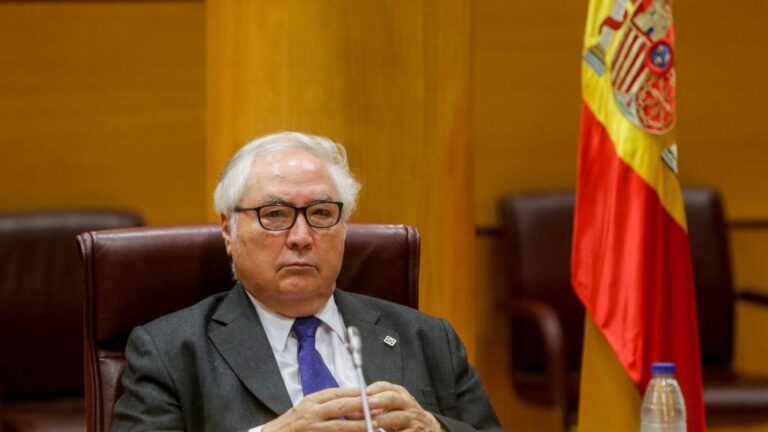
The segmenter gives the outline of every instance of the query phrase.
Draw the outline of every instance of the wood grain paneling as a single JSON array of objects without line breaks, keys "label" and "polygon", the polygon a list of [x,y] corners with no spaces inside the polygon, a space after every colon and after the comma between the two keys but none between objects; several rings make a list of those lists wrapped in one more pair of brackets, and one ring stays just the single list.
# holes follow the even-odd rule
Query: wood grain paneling
[{"label": "wood grain paneling", "polygon": [[768,112],[765,108],[768,92],[768,36],[764,25],[768,18],[768,2],[761,0],[747,0],[736,3],[728,3],[715,0],[679,0],[674,5],[677,32],[678,114],[677,132],[680,148],[681,181],[685,184],[702,184],[715,186],[722,191],[728,216],[733,219],[756,218],[768,218],[768,178],[765,174],[765,168],[768,164]]},{"label": "wood grain paneling", "polygon": [[199,222],[205,219],[204,158],[203,116],[204,92],[203,2],[106,2],[0,2],[0,211],[52,208],[126,208],[141,211],[149,223]]},{"label": "wood grain paneling", "polygon": [[362,180],[363,188],[354,222],[408,223],[417,226],[422,233],[421,304],[424,311],[449,318],[473,354],[474,326],[472,156],[468,145],[470,50],[470,8],[468,0],[378,1],[234,1],[212,0],[207,2],[208,104],[207,182],[210,192],[221,169],[234,150],[257,135],[278,130],[295,130],[327,136],[346,145],[353,172]]},{"label": "wood grain paneling", "polygon": [[584,23],[586,15],[586,2],[538,2],[491,0],[473,1],[473,88],[472,140],[475,150],[475,174],[476,220],[479,226],[498,225],[498,199],[504,193],[550,189],[575,188],[579,119],[581,105],[580,84],[580,62]]}]

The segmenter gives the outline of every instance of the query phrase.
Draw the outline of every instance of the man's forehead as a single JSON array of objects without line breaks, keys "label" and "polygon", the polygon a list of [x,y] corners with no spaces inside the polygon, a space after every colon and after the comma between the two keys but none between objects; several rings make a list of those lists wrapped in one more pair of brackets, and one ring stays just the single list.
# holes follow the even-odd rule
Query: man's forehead
[{"label": "man's forehead", "polygon": [[336,198],[338,191],[329,167],[321,160],[307,150],[298,148],[272,150],[259,156],[254,159],[245,187],[244,198],[250,201],[257,200],[264,203],[272,201],[283,201],[288,203],[307,202],[314,200],[322,200],[327,197]]},{"label": "man's forehead", "polygon": [[315,169],[319,167],[324,167],[325,165],[317,156],[307,149],[290,147],[288,148],[281,148],[268,150],[256,157],[253,162],[253,168],[261,167],[270,168],[289,167],[303,169]]},{"label": "man's forehead", "polygon": [[317,181],[332,182],[329,168],[324,162],[314,155],[303,149],[282,149],[272,151],[257,157],[253,160],[248,177],[250,181],[261,182],[306,182]]}]

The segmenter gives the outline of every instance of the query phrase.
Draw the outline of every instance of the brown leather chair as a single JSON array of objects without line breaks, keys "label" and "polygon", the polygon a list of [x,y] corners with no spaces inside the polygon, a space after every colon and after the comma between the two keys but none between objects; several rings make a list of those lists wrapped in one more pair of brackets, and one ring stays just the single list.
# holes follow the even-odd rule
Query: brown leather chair
[{"label": "brown leather chair", "polygon": [[75,237],[79,233],[88,230],[142,225],[142,218],[135,213],[112,211],[62,211],[10,214],[0,215],[0,384],[2,395],[0,406],[0,428],[6,432],[26,430],[43,431],[65,431],[85,430],[85,413],[83,399],[83,295]]},{"label": "brown leather chair", "polygon": [[[562,410],[565,428],[576,420],[583,331],[584,309],[570,286],[570,257],[574,204],[573,192],[561,192],[511,196],[504,198],[502,205],[504,236],[509,254],[510,284],[501,304],[510,314],[512,356],[511,371],[513,386],[520,397],[529,402]],[[704,381],[704,398],[708,424],[738,423],[768,421],[768,377],[750,376],[734,370],[732,363],[734,323],[734,300],[738,298],[768,306],[768,297],[741,289],[737,296],[733,288],[728,240],[721,202],[716,190],[705,188],[686,188],[683,192],[687,216],[692,254],[699,323]]]},{"label": "brown leather chair", "polygon": [[[122,392],[120,377],[125,366],[124,349],[128,334],[136,326],[192,304],[214,293],[229,289],[233,284],[229,258],[226,253],[219,225],[207,225],[159,228],[144,228],[84,233],[78,237],[85,275],[86,297],[86,407],[89,431],[109,431],[114,403]],[[343,265],[336,284],[343,289],[370,295],[417,308],[420,242],[419,232],[410,226],[349,224],[347,234]]]},{"label": "brown leather chair", "polygon": [[502,200],[502,219],[509,284],[501,299],[501,307],[508,312],[510,321],[511,373],[513,387],[521,399],[535,405],[558,408],[563,414],[564,429],[576,422],[579,376],[583,335],[584,309],[570,286],[570,253],[572,233],[574,201],[573,192],[508,196]]}]

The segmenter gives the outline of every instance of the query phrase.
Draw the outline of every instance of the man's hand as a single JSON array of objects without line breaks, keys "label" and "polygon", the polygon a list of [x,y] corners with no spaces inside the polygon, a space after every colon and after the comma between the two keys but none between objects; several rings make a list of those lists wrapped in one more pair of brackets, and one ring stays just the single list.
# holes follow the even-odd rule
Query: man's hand
[{"label": "man's hand", "polygon": [[386,382],[377,382],[367,387],[369,402],[376,428],[382,428],[388,431],[397,431],[406,430],[411,431],[440,432],[442,429],[440,424],[432,414],[424,410],[416,400],[406,389],[401,386]]},{"label": "man's hand", "polygon": [[[366,428],[364,420],[352,420],[352,418],[361,418],[362,404],[359,389],[355,388],[330,388],[312,394],[302,399],[298,404],[276,419],[263,426],[262,432],[325,431],[338,431],[365,432]],[[349,416],[349,420],[342,418]]]}]

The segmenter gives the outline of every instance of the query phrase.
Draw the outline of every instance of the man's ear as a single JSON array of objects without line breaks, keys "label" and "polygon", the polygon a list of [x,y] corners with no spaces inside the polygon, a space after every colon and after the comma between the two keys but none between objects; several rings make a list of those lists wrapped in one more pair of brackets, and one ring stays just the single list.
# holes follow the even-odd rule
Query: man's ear
[{"label": "man's ear", "polygon": [[224,239],[226,248],[227,254],[231,256],[232,255],[231,248],[231,243],[232,239],[231,234],[232,225],[231,227],[232,220],[226,215],[222,214],[220,215],[221,221],[221,225],[222,235]]}]

